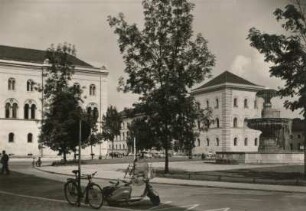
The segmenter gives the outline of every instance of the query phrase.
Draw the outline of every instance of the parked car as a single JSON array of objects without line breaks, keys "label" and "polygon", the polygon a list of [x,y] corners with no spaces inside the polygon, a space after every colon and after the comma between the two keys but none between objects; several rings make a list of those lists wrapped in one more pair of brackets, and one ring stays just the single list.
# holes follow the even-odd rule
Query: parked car
[{"label": "parked car", "polygon": [[151,153],[146,151],[142,151],[144,152],[141,152],[142,157],[145,158],[152,158],[153,157]]}]

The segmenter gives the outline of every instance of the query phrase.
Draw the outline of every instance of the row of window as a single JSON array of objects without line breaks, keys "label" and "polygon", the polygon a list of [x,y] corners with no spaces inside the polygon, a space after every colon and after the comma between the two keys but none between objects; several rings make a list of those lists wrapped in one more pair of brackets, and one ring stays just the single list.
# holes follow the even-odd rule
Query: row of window
[{"label": "row of window", "polygon": [[[238,146],[238,139],[236,136],[233,141],[233,145],[236,146]],[[220,141],[218,137],[215,140],[215,146],[220,146]],[[248,138],[245,138],[244,141],[244,146],[248,146],[249,145],[249,141]],[[206,146],[210,146],[211,143],[209,138],[206,138]],[[255,138],[254,141],[253,145],[256,146],[258,145],[258,138]],[[199,138],[197,141],[198,146],[201,146],[201,141]]]},{"label": "row of window", "polygon": [[121,134],[117,136],[115,136],[115,141],[122,141],[123,140],[124,142],[129,135],[129,131],[125,132],[121,132]]},{"label": "row of window", "polygon": [[[14,143],[15,141],[15,134],[13,133],[9,133],[8,136],[8,142],[10,143]],[[33,134],[32,133],[28,133],[27,136],[27,143],[33,143]]]},{"label": "row of window", "polygon": [[[211,121],[207,121],[207,123],[206,124],[209,129],[212,123],[213,124],[214,124],[216,128],[220,128],[220,122],[219,118],[214,119],[216,120],[209,122]],[[233,122],[232,127],[237,128],[238,126],[238,119],[236,116],[234,119],[233,117]],[[242,126],[247,127],[247,118],[244,119],[244,125]],[[200,128],[201,124],[198,120],[198,128]]]},{"label": "row of window", "polygon": [[[299,133],[297,136],[298,139],[301,139],[302,137]],[[291,133],[290,138],[291,139],[295,138],[294,137]]]},{"label": "row of window", "polygon": [[[19,108],[17,103],[16,100],[12,99],[10,99],[5,105],[5,118],[9,118],[16,119],[17,117],[18,112],[18,108]],[[36,112],[37,108],[36,106],[32,100],[29,100],[25,103],[24,108],[24,119],[36,119]],[[98,109],[96,104],[92,103],[87,107],[87,113],[92,115],[93,116],[98,117],[99,115]]]},{"label": "row of window", "polygon": [[[114,149],[119,150],[123,149],[123,150],[127,149],[127,148],[125,144],[114,144]],[[109,149],[112,149],[112,145],[109,145]]]},{"label": "row of window", "polygon": [[[9,78],[8,81],[8,90],[16,90],[16,82],[15,78]],[[26,90],[30,92],[34,90],[34,88],[35,82],[33,80],[29,79],[26,84]],[[90,84],[89,89],[89,95],[91,96],[95,96],[96,94],[96,86],[94,84]],[[80,88],[80,84],[75,82],[74,87]]]},{"label": "row of window", "polygon": [[[5,118],[11,118],[16,119],[17,117],[18,109],[18,105],[14,100],[10,100],[12,101],[6,103],[5,106]],[[35,104],[26,103],[24,106],[24,119],[35,119],[36,117],[36,112],[37,108]]]},{"label": "row of window", "polygon": [[[244,108],[249,108],[249,104],[248,99],[244,99],[243,103],[244,102],[243,106],[244,104]],[[216,97],[214,107],[215,109],[219,108],[219,99],[217,98]],[[238,107],[238,99],[236,98],[234,98],[233,102],[233,106],[236,107]],[[210,101],[208,100],[206,100],[206,107],[208,108],[212,107],[210,105]],[[258,108],[257,104],[257,100],[254,100],[254,108],[256,109]]]}]

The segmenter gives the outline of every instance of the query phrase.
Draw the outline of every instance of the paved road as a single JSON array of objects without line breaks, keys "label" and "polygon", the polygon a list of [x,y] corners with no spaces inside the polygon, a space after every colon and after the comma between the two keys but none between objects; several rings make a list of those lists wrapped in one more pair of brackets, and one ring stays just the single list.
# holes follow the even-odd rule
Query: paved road
[{"label": "paved road", "polygon": [[[212,188],[172,185],[161,185],[155,184],[154,187],[159,193],[163,203],[158,207],[153,207],[148,200],[143,201],[132,205],[112,208],[104,205],[101,210],[146,210],[167,211],[176,210],[181,211],[185,210],[202,211],[267,211],[275,210],[280,211],[292,211],[290,210],[302,211],[306,210],[306,194],[296,193],[257,191],[216,188]],[[11,168],[27,174],[22,174],[14,173],[8,176],[4,175],[0,175],[0,210],[93,210],[83,205],[81,208],[72,207],[64,201],[62,186],[66,176],[54,175],[42,172],[35,171],[27,164],[13,163]],[[107,185],[107,180],[96,180],[96,182],[103,186]],[[29,175],[32,173],[43,178],[36,178],[33,182],[34,175]],[[4,177],[8,178],[6,183]]]}]

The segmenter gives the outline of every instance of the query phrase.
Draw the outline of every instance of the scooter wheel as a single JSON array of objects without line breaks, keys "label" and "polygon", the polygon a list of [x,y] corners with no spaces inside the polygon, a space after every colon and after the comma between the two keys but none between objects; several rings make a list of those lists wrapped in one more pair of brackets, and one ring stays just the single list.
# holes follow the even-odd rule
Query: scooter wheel
[{"label": "scooter wheel", "polygon": [[159,206],[160,204],[160,197],[158,195],[154,195],[149,197],[151,202],[153,205],[154,206]]}]

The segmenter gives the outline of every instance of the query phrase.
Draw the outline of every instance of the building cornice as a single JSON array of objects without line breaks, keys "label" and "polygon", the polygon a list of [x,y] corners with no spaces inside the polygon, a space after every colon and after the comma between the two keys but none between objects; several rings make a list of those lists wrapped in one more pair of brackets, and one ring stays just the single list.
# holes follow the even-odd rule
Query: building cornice
[{"label": "building cornice", "polygon": [[[50,65],[43,63],[38,63],[24,62],[9,60],[4,60],[0,59],[0,66],[8,66],[12,67],[25,68],[30,69],[28,68],[35,69],[39,69],[46,68]],[[75,71],[81,73],[86,73],[97,74],[106,75],[106,77],[109,73],[108,71],[105,67],[99,68],[94,67],[92,68],[89,67],[75,66]]]},{"label": "building cornice", "polygon": [[211,92],[226,89],[228,88],[233,89],[249,91],[253,91],[256,92],[265,88],[264,86],[252,85],[243,84],[231,83],[222,83],[224,84],[220,84],[208,87],[201,88],[192,90],[191,93],[193,95],[194,95]]}]

